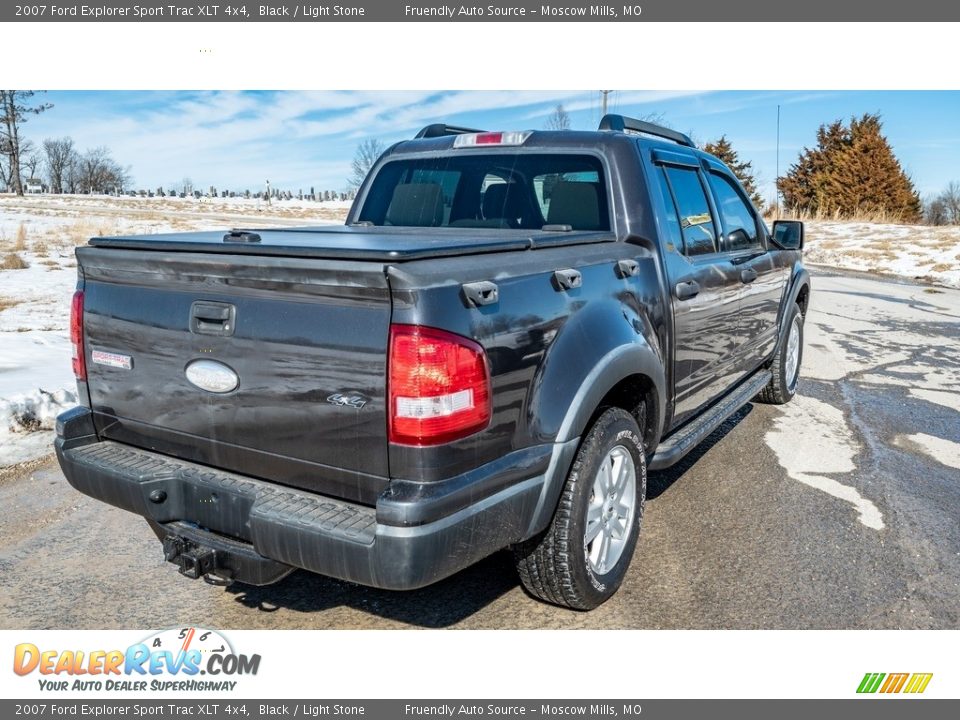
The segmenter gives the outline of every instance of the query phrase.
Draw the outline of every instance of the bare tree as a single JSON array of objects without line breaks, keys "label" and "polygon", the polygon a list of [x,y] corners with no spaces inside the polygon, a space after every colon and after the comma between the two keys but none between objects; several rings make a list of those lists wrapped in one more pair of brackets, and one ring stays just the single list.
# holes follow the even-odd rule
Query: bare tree
[{"label": "bare tree", "polygon": [[0,192],[6,192],[11,186],[9,160],[8,156],[4,153],[2,144],[0,144]]},{"label": "bare tree", "polygon": [[45,139],[43,143],[47,176],[50,192],[58,194],[66,192],[68,183],[68,179],[78,158],[73,141],[69,136],[64,138]]},{"label": "bare tree", "polygon": [[38,179],[38,170],[42,162],[42,156],[35,146],[33,142],[28,139],[21,139],[20,156],[20,163],[24,178],[28,180],[34,180]]},{"label": "bare tree", "polygon": [[926,223],[933,225],[960,225],[960,183],[954,182],[949,183],[942,192],[927,202],[924,213]]},{"label": "bare tree", "polygon": [[385,149],[384,143],[378,139],[374,138],[369,138],[362,141],[358,147],[351,165],[352,170],[352,174],[348,181],[349,185],[358,189],[371,169]]},{"label": "bare tree", "polygon": [[944,204],[949,220],[950,224],[960,224],[960,183],[954,182],[949,183],[947,187],[940,196]]},{"label": "bare tree", "polygon": [[937,196],[926,203],[924,214],[925,222],[930,225],[940,226],[949,224],[949,215],[941,196]]},{"label": "bare tree", "polygon": [[571,125],[570,117],[562,104],[557,104],[553,112],[549,117],[546,123],[546,130],[565,130],[570,129]]},{"label": "bare tree", "polygon": [[128,167],[124,168],[113,159],[108,148],[101,146],[87,151],[81,156],[77,165],[77,183],[81,191],[87,193],[100,193],[121,192],[131,181]]},{"label": "bare tree", "polygon": [[52,107],[50,103],[30,104],[35,92],[26,90],[0,90],[0,153],[6,156],[6,182],[17,195],[24,195],[24,190],[21,175],[21,161],[23,146],[20,136],[20,125],[26,121],[28,116],[38,114]]}]

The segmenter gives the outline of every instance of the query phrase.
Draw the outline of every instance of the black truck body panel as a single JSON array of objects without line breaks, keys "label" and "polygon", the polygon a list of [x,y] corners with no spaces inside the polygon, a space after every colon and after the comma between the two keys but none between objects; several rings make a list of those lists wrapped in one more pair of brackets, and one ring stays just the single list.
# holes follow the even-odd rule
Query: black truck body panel
[{"label": "black truck body panel", "polygon": [[[88,405],[61,416],[56,449],[67,479],[79,490],[149,518],[167,553],[189,574],[204,570],[253,583],[274,581],[295,566],[378,587],[413,588],[438,580],[499,549],[535,536],[548,526],[580,442],[600,408],[619,402],[635,408],[652,468],[674,463],[770,377],[767,367],[783,338],[786,308],[805,304],[810,285],[798,251],[776,248],[760,220],[752,247],[734,249],[712,181],[736,182],[722,165],[696,149],[621,132],[534,132],[521,146],[478,149],[503,160],[547,153],[593,158],[603,229],[476,227],[371,226],[361,219],[374,179],[390,162],[427,160],[455,153],[453,137],[429,137],[395,145],[378,161],[360,190],[345,226],[96,238],[76,251],[83,296]],[[467,437],[421,447],[388,440],[391,326],[432,327],[476,342],[484,352],[490,376],[490,421]],[[666,167],[695,173],[702,186],[716,251],[697,256],[685,252],[687,238],[668,222],[675,203]],[[190,363],[210,359],[232,370],[240,384],[223,393],[199,390],[185,375]],[[91,362],[94,350],[131,358],[129,369]],[[492,303],[478,303],[469,287],[496,288]]]}]

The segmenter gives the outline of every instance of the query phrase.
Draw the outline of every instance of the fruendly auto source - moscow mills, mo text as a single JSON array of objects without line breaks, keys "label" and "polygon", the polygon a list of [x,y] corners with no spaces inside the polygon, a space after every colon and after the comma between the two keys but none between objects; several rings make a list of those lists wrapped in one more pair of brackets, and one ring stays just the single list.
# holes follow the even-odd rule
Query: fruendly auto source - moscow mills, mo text
[{"label": "fruendly auto source - moscow mills, mo text", "polygon": [[639,16],[642,12],[641,5],[623,5],[621,10],[612,5],[592,5],[564,6],[542,5],[530,8],[524,6],[496,5],[491,4],[486,6],[476,5],[427,6],[405,5],[404,15],[411,18],[442,18],[453,19],[459,17],[482,17],[491,18],[514,17],[520,18],[529,17],[607,17],[613,19],[622,16]]}]

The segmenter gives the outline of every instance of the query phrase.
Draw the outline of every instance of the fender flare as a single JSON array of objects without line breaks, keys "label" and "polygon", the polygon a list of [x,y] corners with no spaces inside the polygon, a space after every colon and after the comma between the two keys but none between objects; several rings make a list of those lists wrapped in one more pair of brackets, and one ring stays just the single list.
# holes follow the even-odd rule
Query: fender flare
[{"label": "fender flare", "polygon": [[785,324],[788,310],[796,303],[801,292],[805,288],[810,292],[811,284],[809,274],[805,268],[801,267],[791,276],[791,284],[785,295],[785,302],[781,305],[780,315],[778,319],[778,339],[773,353],[774,357],[781,348],[786,336],[784,324]]},{"label": "fender flare", "polygon": [[654,434],[657,440],[662,432],[665,404],[665,374],[661,359],[641,335],[633,343],[616,347],[602,357],[583,380],[573,397],[570,407],[561,424],[539,499],[525,538],[532,537],[546,528],[554,514],[562,489],[579,447],[582,435],[603,398],[621,381],[633,375],[643,375],[651,381],[657,400]]}]

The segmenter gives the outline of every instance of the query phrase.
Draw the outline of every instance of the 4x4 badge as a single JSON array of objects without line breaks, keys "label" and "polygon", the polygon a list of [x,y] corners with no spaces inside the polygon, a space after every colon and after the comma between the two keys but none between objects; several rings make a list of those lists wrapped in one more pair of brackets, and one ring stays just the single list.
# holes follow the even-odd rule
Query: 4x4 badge
[{"label": "4x4 badge", "polygon": [[339,393],[331,394],[327,399],[328,403],[339,406],[346,406],[353,407],[357,409],[363,408],[368,401],[364,396],[355,394],[351,395],[346,395]]}]

